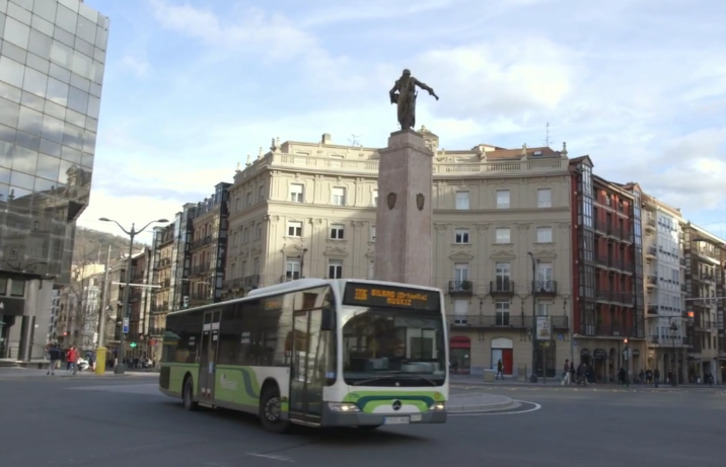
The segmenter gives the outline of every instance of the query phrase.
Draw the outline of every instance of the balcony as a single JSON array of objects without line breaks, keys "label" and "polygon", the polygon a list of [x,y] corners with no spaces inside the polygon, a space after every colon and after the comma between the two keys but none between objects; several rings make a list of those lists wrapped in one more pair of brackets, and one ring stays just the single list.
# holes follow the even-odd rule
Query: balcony
[{"label": "balcony", "polygon": [[253,275],[249,275],[244,277],[242,281],[242,285],[246,288],[250,288],[251,289],[256,288],[259,286],[260,282],[260,277],[257,273]]},{"label": "balcony", "polygon": [[541,296],[553,296],[557,295],[557,282],[552,280],[537,280],[532,282],[532,291],[534,295]]},{"label": "balcony", "polygon": [[495,295],[507,295],[511,296],[514,295],[515,285],[514,281],[507,279],[499,279],[494,281],[490,281],[490,294]]},{"label": "balcony", "polygon": [[647,314],[652,315],[657,315],[658,313],[658,306],[654,305],[649,305],[647,309]]},{"label": "balcony", "polygon": [[658,280],[657,276],[653,275],[651,275],[647,277],[647,279],[646,284],[648,288],[654,288],[658,286]]},{"label": "balcony", "polygon": [[[526,316],[509,314],[505,314],[495,315],[448,315],[447,319],[453,329],[459,328],[480,329],[507,329],[532,330],[532,316]],[[565,330],[569,329],[568,316],[559,315],[557,316],[551,316],[550,320],[552,328],[558,330]]]},{"label": "balcony", "polygon": [[595,335],[599,336],[612,337],[636,337],[635,330],[632,326],[627,326],[615,324],[608,325],[602,324],[598,324],[595,329]]},{"label": "balcony", "polygon": [[472,295],[472,291],[473,287],[472,281],[466,280],[456,280],[448,282],[448,293],[451,295]]},{"label": "balcony", "polygon": [[654,232],[656,228],[656,220],[654,217],[650,216],[646,216],[645,221],[645,228],[646,232],[651,231],[649,232]]},{"label": "balcony", "polygon": [[164,335],[165,329],[166,328],[160,327],[150,327],[148,330],[148,334],[153,337],[160,337]]},{"label": "balcony", "polygon": [[646,251],[646,259],[651,260],[652,260],[656,259],[657,255],[657,250],[656,246],[650,246]]}]

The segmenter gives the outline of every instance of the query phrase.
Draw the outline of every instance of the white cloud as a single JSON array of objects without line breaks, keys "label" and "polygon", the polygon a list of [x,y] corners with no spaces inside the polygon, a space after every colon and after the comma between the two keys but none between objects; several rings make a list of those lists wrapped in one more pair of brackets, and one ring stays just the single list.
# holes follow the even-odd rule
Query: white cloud
[{"label": "white cloud", "polygon": [[146,74],[149,68],[149,63],[145,60],[139,57],[129,56],[131,55],[127,55],[122,58],[121,63],[122,67],[130,70],[138,77],[142,76]]}]

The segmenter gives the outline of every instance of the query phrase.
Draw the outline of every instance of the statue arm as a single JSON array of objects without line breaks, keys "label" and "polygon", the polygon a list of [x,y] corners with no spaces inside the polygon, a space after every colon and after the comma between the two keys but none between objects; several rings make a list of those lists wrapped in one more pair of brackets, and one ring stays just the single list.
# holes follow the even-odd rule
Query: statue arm
[{"label": "statue arm", "polygon": [[436,98],[437,101],[439,98],[431,87],[420,81],[416,80],[416,85],[425,90],[432,96]]}]

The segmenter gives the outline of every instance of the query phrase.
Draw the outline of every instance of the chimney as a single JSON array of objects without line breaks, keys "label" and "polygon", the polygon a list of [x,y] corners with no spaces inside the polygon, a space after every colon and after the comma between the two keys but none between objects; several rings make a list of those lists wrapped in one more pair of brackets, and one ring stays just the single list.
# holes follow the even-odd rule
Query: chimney
[{"label": "chimney", "polygon": [[332,141],[330,133],[324,133],[322,136],[322,138],[321,143],[325,145],[326,144],[331,144]]}]

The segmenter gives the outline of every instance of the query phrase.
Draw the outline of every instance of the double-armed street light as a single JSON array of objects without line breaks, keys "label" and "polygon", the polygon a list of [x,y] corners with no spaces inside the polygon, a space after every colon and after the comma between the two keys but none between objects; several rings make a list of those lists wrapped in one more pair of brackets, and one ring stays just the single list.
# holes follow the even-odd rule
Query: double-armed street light
[{"label": "double-armed street light", "polygon": [[168,223],[168,219],[160,219],[149,222],[140,229],[136,230],[133,222],[130,230],[125,229],[120,223],[112,219],[103,217],[98,220],[105,222],[114,222],[124,233],[130,237],[128,258],[127,259],[127,265],[125,273],[125,284],[123,296],[122,313],[122,326],[117,357],[117,362],[114,366],[114,374],[123,374],[125,371],[125,365],[123,361],[125,352],[125,331],[124,327],[128,325],[128,319],[130,314],[129,305],[131,274],[134,237],[142,232],[153,223]]}]

